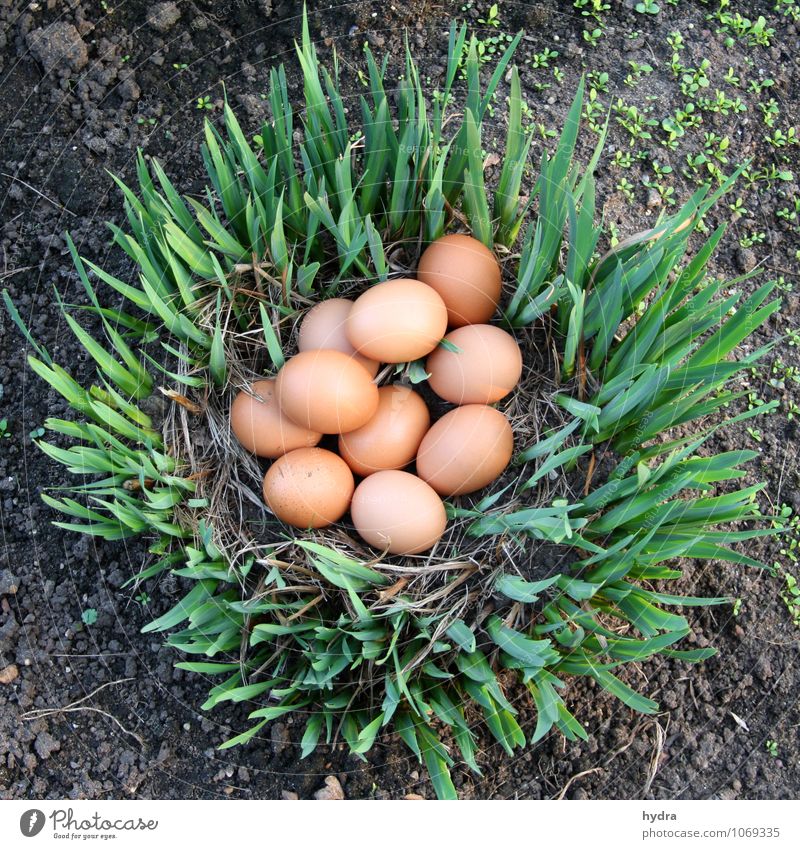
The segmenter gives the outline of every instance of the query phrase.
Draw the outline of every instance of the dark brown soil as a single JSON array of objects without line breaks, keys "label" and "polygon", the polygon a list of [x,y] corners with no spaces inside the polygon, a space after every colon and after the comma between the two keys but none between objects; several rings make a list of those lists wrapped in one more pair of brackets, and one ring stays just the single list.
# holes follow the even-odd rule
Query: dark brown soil
[{"label": "dark brown soil", "polygon": [[[335,773],[349,798],[433,795],[424,774],[395,737],[382,738],[363,763],[337,749],[297,761],[302,722],[274,723],[268,736],[246,747],[220,752],[216,746],[244,726],[246,708],[226,707],[202,716],[207,681],[174,669],[175,654],[138,629],[177,600],[183,589],[170,577],[148,586],[149,602],[121,586],[146,558],[141,545],[101,544],[53,529],[54,514],[38,499],[41,490],[64,483],[65,474],[32,446],[29,433],[64,407],[26,368],[24,343],[4,312],[0,310],[0,419],[7,419],[7,439],[0,434],[0,496],[2,507],[0,603],[0,796],[8,798],[277,798],[288,791],[309,798]],[[183,192],[202,187],[202,118],[220,114],[223,81],[247,131],[256,133],[268,107],[263,99],[269,66],[286,59],[295,96],[299,90],[291,43],[299,33],[299,4],[277,0],[182,0],[174,5],[141,0],[0,1],[0,171],[2,279],[34,333],[58,359],[74,369],[82,357],[58,316],[53,286],[69,301],[80,297],[62,234],[69,230],[83,255],[114,268],[120,261],[102,221],[122,221],[122,206],[105,169],[132,180],[136,146],[160,159]],[[697,646],[716,645],[720,655],[699,667],[658,659],[628,671],[628,681],[662,704],[662,714],[642,719],[586,681],[571,681],[568,700],[592,737],[578,747],[552,735],[511,762],[487,739],[481,759],[483,778],[458,768],[454,779],[464,796],[486,798],[694,798],[788,798],[800,791],[798,631],[782,598],[783,570],[793,570],[786,539],[752,543],[747,553],[780,568],[776,574],[712,563],[690,566],[683,590],[742,599],[736,617],[730,606],[689,610]],[[692,190],[685,159],[703,147],[703,131],[731,137],[730,164],[752,156],[758,169],[772,165],[799,175],[798,146],[771,147],[758,103],[773,97],[781,110],[777,127],[798,127],[798,25],[759,0],[731,4],[750,19],[763,13],[777,32],[770,46],[749,46],[745,37],[726,47],[716,22],[705,19],[715,5],[683,0],[653,16],[636,13],[631,2],[613,3],[597,48],[581,36],[587,22],[570,2],[500,3],[498,29],[479,24],[490,3],[360,2],[310,4],[313,36],[326,59],[335,43],[348,89],[357,93],[362,42],[398,57],[405,25],[424,74],[434,87],[444,70],[445,32],[453,15],[473,21],[482,38],[526,28],[520,61],[549,48],[559,52],[546,69],[523,63],[523,83],[529,105],[543,128],[559,128],[580,73],[592,69],[610,74],[604,105],[618,96],[661,119],[686,102],[669,70],[668,34],[679,29],[684,36],[683,63],[694,68],[707,57],[712,86],[742,97],[747,113],[712,113],[671,152],[660,146],[661,129],[634,145],[614,118],[608,148],[597,173],[603,213],[622,237],[649,225],[660,202],[641,180],[653,172],[645,160],[623,170],[613,165],[614,150],[648,150],[675,170],[665,179],[682,201]],[[735,221],[718,255],[715,273],[732,277],[758,262],[784,280],[784,308],[747,347],[773,340],[797,327],[798,223],[776,216],[798,194],[796,181],[764,180],[734,192],[751,212]],[[746,385],[762,399],[781,398],[780,411],[757,423],[759,443],[743,427],[722,434],[714,448],[757,447],[763,452],[747,479],[768,481],[763,506],[800,508],[797,418],[790,415],[799,388],[790,371],[768,372],[775,360],[798,367],[798,348],[785,339]],[[79,709],[29,720],[25,712],[68,705],[105,685]],[[654,68],[635,89],[623,85],[632,60]],[[522,694],[518,698],[523,727],[531,733],[536,720]],[[748,90],[749,82],[769,77],[775,84],[762,94]],[[730,66],[743,82],[735,91],[722,79]],[[633,203],[618,186],[623,177],[632,185]],[[581,145],[585,155],[597,138],[587,131]],[[96,623],[83,625],[82,612],[96,610]],[[197,98],[208,97],[213,110],[197,109]],[[715,214],[731,218],[726,201]]]}]

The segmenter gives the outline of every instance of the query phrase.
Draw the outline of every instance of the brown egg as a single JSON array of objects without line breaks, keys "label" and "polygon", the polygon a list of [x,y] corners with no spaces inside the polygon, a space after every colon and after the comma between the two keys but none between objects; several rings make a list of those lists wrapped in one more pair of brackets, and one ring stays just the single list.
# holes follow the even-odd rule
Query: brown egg
[{"label": "brown egg", "polygon": [[275,394],[283,413],[298,425],[323,433],[344,433],[361,427],[373,416],[378,405],[378,390],[366,369],[346,354],[332,350],[304,351],[286,362],[276,377]]},{"label": "brown egg", "polygon": [[442,298],[447,308],[449,326],[454,327],[488,322],[495,312],[501,296],[501,274],[500,267],[494,255],[482,242],[463,234],[451,234],[434,241],[423,253],[419,262],[417,274],[418,279],[435,289]]},{"label": "brown egg", "polygon": [[416,466],[418,475],[441,495],[452,496],[470,493],[483,488],[500,476],[510,461],[513,450],[513,436],[511,427],[505,416],[494,408],[482,405],[469,405],[453,409],[434,424],[423,439],[417,455]]},{"label": "brown egg", "polygon": [[255,381],[250,387],[251,393],[242,390],[233,401],[230,412],[231,429],[234,435],[245,448],[261,457],[276,458],[297,448],[316,446],[322,438],[322,434],[297,425],[282,413],[274,395],[275,379]]},{"label": "brown egg", "polygon": [[395,554],[416,554],[430,549],[441,537],[445,530],[447,518],[444,506],[440,498],[429,485],[410,473],[394,470],[384,470],[371,475],[361,482],[354,493],[351,505],[351,517],[357,531],[367,543],[377,549]]},{"label": "brown egg", "polygon": [[367,369],[371,377],[376,376],[380,363],[358,354],[346,336],[345,327],[346,320],[353,306],[353,301],[341,298],[332,298],[319,303],[306,314],[300,325],[298,333],[298,348],[300,352],[311,350],[336,350],[353,357]]},{"label": "brown egg", "polygon": [[426,404],[420,396],[407,386],[396,384],[379,388],[379,404],[375,414],[366,425],[339,437],[339,453],[357,475],[366,476],[381,470],[401,469],[412,461],[422,440],[430,425],[430,417]]},{"label": "brown egg", "polygon": [[354,490],[354,478],[347,464],[333,452],[318,448],[302,448],[290,452],[277,459],[270,467],[265,476],[263,484],[263,494],[265,502],[277,518],[290,525],[303,529],[324,527],[338,521],[348,509]]},{"label": "brown egg", "polygon": [[449,333],[444,339],[458,348],[458,353],[441,345],[427,358],[426,365],[430,386],[441,398],[455,404],[490,404],[498,401],[510,393],[519,381],[522,370],[522,359],[519,345],[513,337],[501,329],[491,325],[481,324],[461,327]]},{"label": "brown egg", "polygon": [[347,337],[359,353],[377,361],[387,363],[409,362],[424,356],[434,349],[447,329],[447,312],[443,301],[432,288],[416,280],[400,278],[375,285],[362,294],[355,302],[346,322]]}]

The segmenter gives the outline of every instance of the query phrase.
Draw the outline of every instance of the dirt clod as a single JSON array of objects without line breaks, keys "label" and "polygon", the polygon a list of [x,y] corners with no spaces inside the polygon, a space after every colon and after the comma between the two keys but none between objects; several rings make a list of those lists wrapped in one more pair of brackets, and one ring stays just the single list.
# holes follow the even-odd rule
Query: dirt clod
[{"label": "dirt clod", "polygon": [[740,248],[736,253],[735,257],[738,270],[743,273],[746,273],[753,270],[757,264],[757,257],[753,250]]},{"label": "dirt clod", "polygon": [[0,595],[12,595],[16,594],[19,588],[19,579],[9,569],[4,569],[0,571]]},{"label": "dirt clod", "polygon": [[180,10],[175,2],[160,2],[152,6],[148,12],[147,17],[148,24],[155,30],[161,33],[165,33],[172,29],[179,20],[181,16]]},{"label": "dirt clod", "polygon": [[34,748],[37,754],[42,760],[46,760],[55,752],[59,751],[61,747],[61,743],[46,731],[39,733],[34,742]]},{"label": "dirt clod", "polygon": [[54,69],[61,67],[74,71],[84,68],[88,62],[88,51],[86,45],[77,29],[71,24],[63,22],[57,22],[46,28],[37,29],[29,33],[27,37],[27,44],[32,54],[41,64],[48,73]]}]

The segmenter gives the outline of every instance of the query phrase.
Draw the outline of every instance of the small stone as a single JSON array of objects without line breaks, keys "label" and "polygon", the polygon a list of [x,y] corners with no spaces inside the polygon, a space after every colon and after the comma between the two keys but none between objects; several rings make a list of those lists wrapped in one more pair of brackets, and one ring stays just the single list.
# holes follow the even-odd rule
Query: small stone
[{"label": "small stone", "polygon": [[753,250],[741,248],[737,250],[735,257],[737,266],[741,272],[746,273],[754,269],[757,264],[757,258]]},{"label": "small stone", "polygon": [[650,189],[647,194],[646,205],[647,208],[652,209],[659,207],[661,204],[661,197],[656,189]]},{"label": "small stone", "polygon": [[281,790],[281,798],[284,800],[300,800],[298,795],[295,791]]},{"label": "small stone", "polygon": [[9,569],[0,570],[0,595],[13,595],[17,593],[19,586],[19,580]]},{"label": "small stone", "polygon": [[0,684],[8,685],[14,682],[19,676],[18,668],[15,664],[11,664],[0,669]]},{"label": "small stone", "polygon": [[761,655],[755,665],[755,672],[757,676],[761,681],[766,682],[770,680],[773,676],[773,673],[770,661],[766,655]]},{"label": "small stone", "polygon": [[286,750],[291,744],[291,738],[287,727],[284,723],[278,722],[272,725],[270,731],[270,735],[273,752],[277,755]]},{"label": "small stone", "polygon": [[147,14],[147,22],[152,28],[161,33],[165,33],[171,29],[177,22],[180,18],[181,14],[175,2],[160,2],[151,7]]},{"label": "small stone", "polygon": [[86,142],[86,146],[95,154],[102,155],[107,152],[107,144],[105,140],[98,136],[94,136]]},{"label": "small stone", "polygon": [[318,800],[345,800],[345,795],[343,789],[339,780],[334,776],[327,776],[325,780],[325,786],[319,790],[314,794],[314,798]]},{"label": "small stone", "polygon": [[117,92],[123,101],[135,101],[139,99],[141,95],[141,91],[136,81],[134,74],[131,73],[118,85]]},{"label": "small stone", "polygon": [[47,73],[57,67],[64,66],[74,71],[80,70],[88,64],[88,53],[87,48],[77,29],[71,24],[63,22],[57,22],[46,28],[40,28],[33,31],[26,36],[26,40],[31,53],[42,65]]},{"label": "small stone", "polygon": [[418,794],[414,793],[410,793],[403,796],[404,800],[420,800],[425,801],[424,797]]},{"label": "small stone", "polygon": [[49,758],[52,753],[60,750],[60,742],[47,732],[45,731],[39,734],[34,742],[34,748],[38,756],[43,760]]}]

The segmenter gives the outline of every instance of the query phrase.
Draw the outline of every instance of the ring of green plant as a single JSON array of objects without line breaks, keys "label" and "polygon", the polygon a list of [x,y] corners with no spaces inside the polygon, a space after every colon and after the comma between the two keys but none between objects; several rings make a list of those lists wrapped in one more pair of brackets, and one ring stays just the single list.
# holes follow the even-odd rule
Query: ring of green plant
[{"label": "ring of green plant", "polygon": [[[141,534],[152,540],[153,563],[134,578],[137,585],[169,569],[185,583],[186,594],[174,608],[149,625],[186,657],[177,666],[219,679],[203,708],[239,701],[255,702],[251,725],[224,745],[248,742],[270,720],[293,711],[307,716],[301,754],[339,738],[363,758],[383,730],[393,729],[426,766],[439,797],[456,796],[449,770],[459,759],[478,772],[477,720],[508,753],[556,729],[572,741],[587,735],[562,698],[567,678],[586,675],[634,710],[650,713],[658,707],[615,674],[627,663],[659,654],[692,662],[710,657],[714,649],[681,649],[690,621],[671,608],[727,602],[658,592],[652,584],[679,579],[678,558],[707,558],[759,566],[729,545],[771,532],[755,501],[759,485],[716,494],[715,485],[736,480],[755,451],[699,456],[698,450],[718,427],[772,410],[770,403],[720,422],[710,416],[742,395],[725,387],[771,346],[733,360],[736,347],[778,308],[767,283],[748,297],[722,294],[739,281],[708,280],[706,265],[725,228],[707,232],[703,216],[738,176],[699,191],[673,216],[600,254],[604,230],[595,223],[593,170],[602,152],[603,138],[584,169],[573,163],[583,96],[581,84],[554,152],[543,154],[533,192],[523,201],[520,190],[533,136],[522,128],[520,78],[510,62],[520,37],[516,36],[482,88],[476,40],[452,26],[444,85],[427,100],[408,49],[394,95],[385,88],[388,66],[366,51],[368,75],[357,128],[347,121],[335,58],[332,72],[320,65],[306,25],[297,53],[304,77],[304,109],[292,108],[283,67],[270,71],[271,120],[250,144],[227,105],[222,133],[207,123],[203,157],[210,184],[206,202],[180,195],[157,162],[139,156],[137,192],[117,180],[124,197],[129,231],[112,227],[115,241],[138,268],[135,282],[122,281],[69,249],[105,339],[94,339],[62,305],[68,326],[97,365],[97,381],[84,387],[34,340],[5,292],[6,305],[33,350],[30,367],[70,403],[72,419],[48,418],[40,449],[86,481],[44,501],[68,518],[57,526],[114,540]],[[222,476],[207,463],[232,451],[224,422],[225,399],[255,371],[278,369],[296,308],[353,286],[387,278],[396,245],[425,244],[460,224],[502,253],[508,293],[502,319],[511,330],[535,327],[555,342],[562,389],[547,396],[557,424],[516,428],[531,438],[520,448],[513,477],[450,513],[467,558],[437,558],[421,568],[397,559],[367,561],[340,536],[304,535],[254,540],[243,512],[259,468],[242,456]],[[485,186],[481,131],[487,106],[509,71],[507,150],[494,192]],[[534,729],[522,729],[506,688],[510,673],[531,696],[539,718]],[[538,578],[523,567],[538,545],[563,552],[561,571]],[[164,421],[153,421],[144,403],[158,385],[173,402]],[[122,296],[128,306],[119,312],[101,305],[98,286]],[[670,429],[690,423],[694,434],[672,437]],[[594,470],[599,446],[611,467]]]}]

